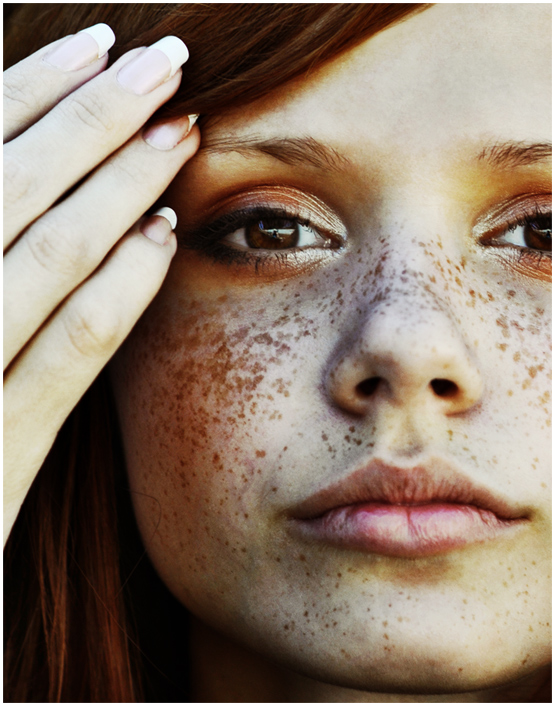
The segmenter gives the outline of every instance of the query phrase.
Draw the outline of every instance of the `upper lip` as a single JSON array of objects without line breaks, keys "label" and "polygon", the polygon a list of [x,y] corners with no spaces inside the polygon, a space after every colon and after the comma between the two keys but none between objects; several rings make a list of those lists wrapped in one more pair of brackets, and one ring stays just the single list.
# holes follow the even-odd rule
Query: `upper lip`
[{"label": "upper lip", "polygon": [[529,510],[506,498],[501,494],[478,483],[452,464],[439,458],[431,458],[422,464],[410,467],[396,466],[379,459],[375,459],[341,479],[309,496],[290,511],[290,517],[300,520],[315,519],[336,508],[365,503],[382,503],[396,505],[421,505],[435,503],[448,503],[473,506],[490,511],[502,519],[526,518]]}]

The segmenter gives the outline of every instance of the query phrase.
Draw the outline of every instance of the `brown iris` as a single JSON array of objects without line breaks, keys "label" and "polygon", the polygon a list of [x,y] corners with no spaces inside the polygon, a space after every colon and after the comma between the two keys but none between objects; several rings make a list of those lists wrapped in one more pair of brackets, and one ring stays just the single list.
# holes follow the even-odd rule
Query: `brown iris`
[{"label": "brown iris", "polygon": [[551,251],[551,214],[528,219],[524,227],[524,241],[528,247],[540,250]]},{"label": "brown iris", "polygon": [[249,247],[261,249],[284,249],[296,247],[299,240],[299,224],[295,221],[282,218],[271,218],[262,220],[249,224],[246,228],[246,241]]}]

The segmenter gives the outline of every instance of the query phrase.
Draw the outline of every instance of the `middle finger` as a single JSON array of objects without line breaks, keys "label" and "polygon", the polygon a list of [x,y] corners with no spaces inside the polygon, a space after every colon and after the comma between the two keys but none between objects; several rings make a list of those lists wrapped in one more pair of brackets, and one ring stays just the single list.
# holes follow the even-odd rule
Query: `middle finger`
[{"label": "middle finger", "polygon": [[181,41],[173,37],[167,37],[148,48],[133,50],[116,62],[113,66],[78,89],[62,101],[43,118],[4,147],[4,244],[5,248],[30,223],[43,213],[64,193],[134,134],[155,110],[177,90],[181,75],[178,67],[187,59],[187,50]]}]

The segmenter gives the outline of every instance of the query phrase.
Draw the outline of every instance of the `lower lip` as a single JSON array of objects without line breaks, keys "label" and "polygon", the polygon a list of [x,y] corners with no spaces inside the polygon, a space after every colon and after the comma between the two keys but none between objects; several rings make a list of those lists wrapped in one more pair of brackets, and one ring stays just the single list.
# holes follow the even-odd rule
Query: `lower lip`
[{"label": "lower lip", "polygon": [[298,528],[307,539],[324,541],[335,545],[395,557],[422,557],[436,555],[471,544],[486,542],[504,536],[523,521],[518,519],[512,520],[501,519],[491,511],[468,505],[444,503],[434,503],[423,505],[397,505],[385,503],[368,503],[335,508],[318,518],[297,521]]}]

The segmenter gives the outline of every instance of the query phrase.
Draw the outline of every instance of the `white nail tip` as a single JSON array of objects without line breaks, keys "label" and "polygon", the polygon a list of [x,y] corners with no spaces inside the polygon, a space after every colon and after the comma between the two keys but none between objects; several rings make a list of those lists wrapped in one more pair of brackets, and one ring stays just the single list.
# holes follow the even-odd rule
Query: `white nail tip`
[{"label": "white nail tip", "polygon": [[173,209],[166,207],[162,207],[153,214],[153,216],[161,216],[165,218],[169,221],[172,230],[174,230],[177,224],[177,216]]},{"label": "white nail tip", "polygon": [[174,36],[167,36],[158,41],[151,46],[151,48],[155,48],[161,51],[167,56],[171,63],[171,71],[170,76],[173,76],[180,67],[186,62],[189,57],[189,53],[187,47],[182,40]]},{"label": "white nail tip", "polygon": [[98,46],[98,56],[99,58],[105,54],[114,44],[116,40],[113,30],[105,23],[99,23],[87,28],[81,30],[80,33],[86,33],[92,37],[96,42]]}]

